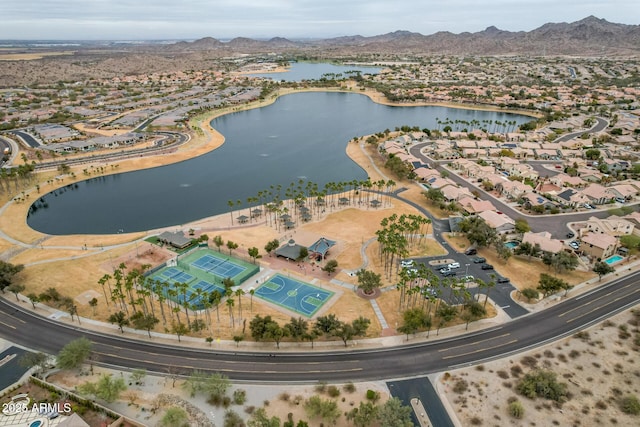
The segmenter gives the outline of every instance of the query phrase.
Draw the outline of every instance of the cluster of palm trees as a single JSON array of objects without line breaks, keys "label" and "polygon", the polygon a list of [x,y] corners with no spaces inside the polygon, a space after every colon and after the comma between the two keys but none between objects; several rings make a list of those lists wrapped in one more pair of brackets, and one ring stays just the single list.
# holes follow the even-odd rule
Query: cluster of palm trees
[{"label": "cluster of palm trees", "polygon": [[[166,331],[172,330],[179,337],[190,331],[199,331],[212,328],[211,308],[215,309],[219,333],[220,319],[220,306],[224,298],[229,314],[230,327],[234,328],[237,320],[242,318],[242,297],[247,294],[242,288],[232,289],[235,285],[233,279],[227,278],[222,281],[224,292],[216,290],[209,292],[198,289],[191,290],[187,283],[162,281],[154,279],[144,274],[151,265],[144,265],[139,269],[128,269],[123,262],[110,275],[106,274],[97,281],[102,287],[107,306],[113,305],[116,311],[108,318],[111,322],[118,325],[123,332],[123,327],[131,324],[138,329],[144,329],[149,332],[161,319]],[[251,312],[254,290],[249,290]],[[237,301],[238,305],[238,317],[233,313]]]},{"label": "cluster of palm trees", "polygon": [[[356,180],[340,182],[327,182],[321,190],[317,183],[302,179],[291,183],[285,187],[281,185],[271,185],[268,189],[260,191],[254,196],[246,198],[247,216],[250,221],[265,212],[267,225],[279,229],[295,222],[290,220],[294,218],[303,221],[311,220],[314,214],[318,217],[328,209],[332,211],[340,206],[345,206],[369,204],[374,191],[386,197],[387,204],[396,185],[393,180],[386,180],[372,181],[368,178],[364,180]],[[227,203],[230,209],[231,224],[233,225],[233,208],[240,209],[242,205],[242,200],[229,200]],[[262,205],[262,209],[255,208]]]},{"label": "cluster of palm trees", "polygon": [[24,164],[16,167],[6,168],[0,168],[0,193],[10,194],[12,191],[12,186],[14,192],[18,192],[30,185],[33,179],[33,172],[35,169],[35,165],[31,164]]},{"label": "cluster of palm trees", "polygon": [[468,132],[475,129],[479,129],[486,133],[508,133],[514,131],[517,125],[517,120],[509,120],[505,121],[484,119],[481,121],[474,119],[470,121],[459,119],[452,120],[448,118],[443,121],[436,117],[437,130],[440,131],[442,125],[442,131],[445,132],[457,131],[464,132]]},{"label": "cluster of palm trees", "polygon": [[393,214],[389,217],[383,218],[381,222],[382,229],[376,231],[377,240],[379,244],[379,256],[384,268],[385,273],[388,278],[392,277],[394,265],[397,273],[401,259],[407,257],[412,249],[420,245],[428,233],[428,228],[431,223],[430,219],[421,215],[407,214],[400,215]]}]

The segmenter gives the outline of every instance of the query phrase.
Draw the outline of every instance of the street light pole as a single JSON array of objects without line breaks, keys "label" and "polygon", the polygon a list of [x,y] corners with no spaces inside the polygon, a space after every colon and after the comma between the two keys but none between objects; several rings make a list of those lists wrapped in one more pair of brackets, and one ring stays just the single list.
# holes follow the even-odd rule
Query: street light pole
[{"label": "street light pole", "polygon": [[466,270],[465,275],[468,275],[468,269],[470,265],[471,264],[465,264]]}]

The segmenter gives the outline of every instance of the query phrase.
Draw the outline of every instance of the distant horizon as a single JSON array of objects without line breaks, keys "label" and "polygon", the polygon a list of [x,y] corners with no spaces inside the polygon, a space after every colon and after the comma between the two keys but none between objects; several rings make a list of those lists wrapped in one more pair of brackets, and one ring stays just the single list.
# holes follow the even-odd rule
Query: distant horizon
[{"label": "distant horizon", "polygon": [[[503,29],[494,25],[490,25],[480,30],[472,32],[468,31],[464,31],[457,33],[445,30],[440,30],[434,33],[427,34],[403,29],[398,29],[382,33],[369,35],[353,34],[346,34],[326,37],[316,36],[287,37],[279,35],[259,37],[253,37],[240,35],[229,37],[204,36],[195,38],[174,38],[170,37],[162,38],[134,39],[129,38],[113,39],[9,39],[0,39],[0,48],[5,43],[12,42],[16,43],[35,44],[39,42],[43,44],[61,44],[78,45],[84,43],[91,44],[103,42],[104,43],[120,43],[127,44],[150,43],[165,44],[181,42],[193,42],[207,38],[211,38],[219,41],[225,43],[237,38],[247,38],[260,41],[267,41],[277,38],[285,39],[293,42],[300,41],[306,41],[321,40],[345,37],[373,37],[400,32],[405,32],[427,36],[435,34],[439,32],[447,32],[458,35],[464,33],[475,33],[482,32],[491,27],[494,27],[501,31],[513,32],[514,33],[524,31],[522,30],[512,31]],[[560,22],[547,22],[526,32],[533,31],[538,28],[547,24],[560,24]],[[568,24],[581,21],[593,15],[589,15],[575,21],[567,22],[562,22]],[[640,24],[626,24],[605,20],[613,24],[630,25],[640,25]],[[605,18],[594,17],[597,19],[603,19]]]},{"label": "distant horizon", "polygon": [[321,3],[310,0],[266,0],[259,2],[252,0],[219,0],[213,4],[195,0],[176,2],[168,0],[152,0],[146,3],[130,0],[119,0],[115,2],[88,2],[81,0],[55,0],[55,8],[50,0],[32,0],[6,5],[0,18],[0,41],[123,41],[196,40],[207,37],[223,40],[244,37],[263,40],[280,37],[292,40],[308,40],[355,36],[371,37],[400,30],[429,35],[444,31],[455,34],[479,32],[493,26],[509,32],[530,31],[549,23],[572,23],[593,16],[618,24],[637,25],[640,14],[640,2],[633,0],[584,1],[580,0],[486,0],[477,3],[467,0],[398,0],[392,3],[385,0],[325,0]]}]

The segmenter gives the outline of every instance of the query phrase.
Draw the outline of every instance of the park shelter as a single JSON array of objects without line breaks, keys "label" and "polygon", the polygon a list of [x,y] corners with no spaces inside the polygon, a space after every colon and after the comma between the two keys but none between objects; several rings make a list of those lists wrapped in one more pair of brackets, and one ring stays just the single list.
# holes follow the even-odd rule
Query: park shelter
[{"label": "park shelter", "polygon": [[300,251],[303,246],[296,244],[294,240],[290,239],[287,243],[279,248],[275,252],[276,256],[280,256],[287,259],[296,260],[300,257]]},{"label": "park shelter", "polygon": [[336,242],[322,237],[319,239],[311,245],[310,245],[308,249],[310,253],[316,256],[320,256],[324,259],[329,249],[336,244]]},{"label": "park shelter", "polygon": [[174,232],[166,231],[158,236],[158,241],[168,244],[176,248],[181,249],[185,248],[191,244],[191,239],[185,237],[182,232]]}]

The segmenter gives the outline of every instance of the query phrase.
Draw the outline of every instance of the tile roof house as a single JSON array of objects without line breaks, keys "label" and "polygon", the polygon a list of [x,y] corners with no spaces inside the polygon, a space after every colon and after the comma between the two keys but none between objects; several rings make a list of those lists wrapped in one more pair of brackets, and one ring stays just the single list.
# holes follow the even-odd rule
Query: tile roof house
[{"label": "tile roof house", "polygon": [[574,187],[579,188],[587,185],[587,183],[579,177],[575,176],[575,177],[562,173],[560,173],[550,178],[550,182],[560,187]]},{"label": "tile roof house", "polygon": [[515,231],[515,221],[507,215],[503,214],[499,214],[494,211],[487,210],[478,214],[491,228],[495,229],[497,233],[502,234],[506,234]]},{"label": "tile roof house", "polygon": [[586,233],[581,239],[580,250],[594,258],[603,259],[608,257],[614,254],[618,246],[618,238],[606,234]]},{"label": "tile roof house", "polygon": [[534,191],[530,186],[518,181],[503,181],[496,185],[496,190],[502,195],[510,199],[515,200],[519,199],[522,195]]},{"label": "tile roof house", "polygon": [[605,234],[616,237],[624,235],[629,235],[633,233],[635,226],[633,222],[615,215],[612,215],[607,218],[590,217],[586,222],[584,227],[580,231],[581,234],[593,233],[598,234]]},{"label": "tile roof house", "polygon": [[614,194],[605,187],[599,184],[593,183],[581,190],[580,191],[590,199],[591,203],[599,205],[607,203],[615,197]]},{"label": "tile roof house", "polygon": [[523,234],[522,242],[531,244],[533,246],[538,245],[542,251],[553,253],[557,253],[563,250],[564,248],[563,242],[557,239],[553,239],[548,231],[544,231],[539,233],[527,232]]},{"label": "tile roof house", "polygon": [[457,201],[461,199],[467,197],[473,197],[472,193],[465,187],[458,187],[453,185],[449,185],[442,188],[440,188],[446,200],[450,202],[453,201]]},{"label": "tile roof house", "polygon": [[569,188],[562,192],[557,194],[556,197],[562,200],[563,204],[573,208],[577,207],[576,206],[592,202],[587,196],[580,192],[576,190]]},{"label": "tile roof house", "polygon": [[487,200],[479,200],[472,197],[461,198],[458,202],[461,206],[463,210],[470,214],[477,214],[486,211],[495,211],[497,210],[491,202]]}]

